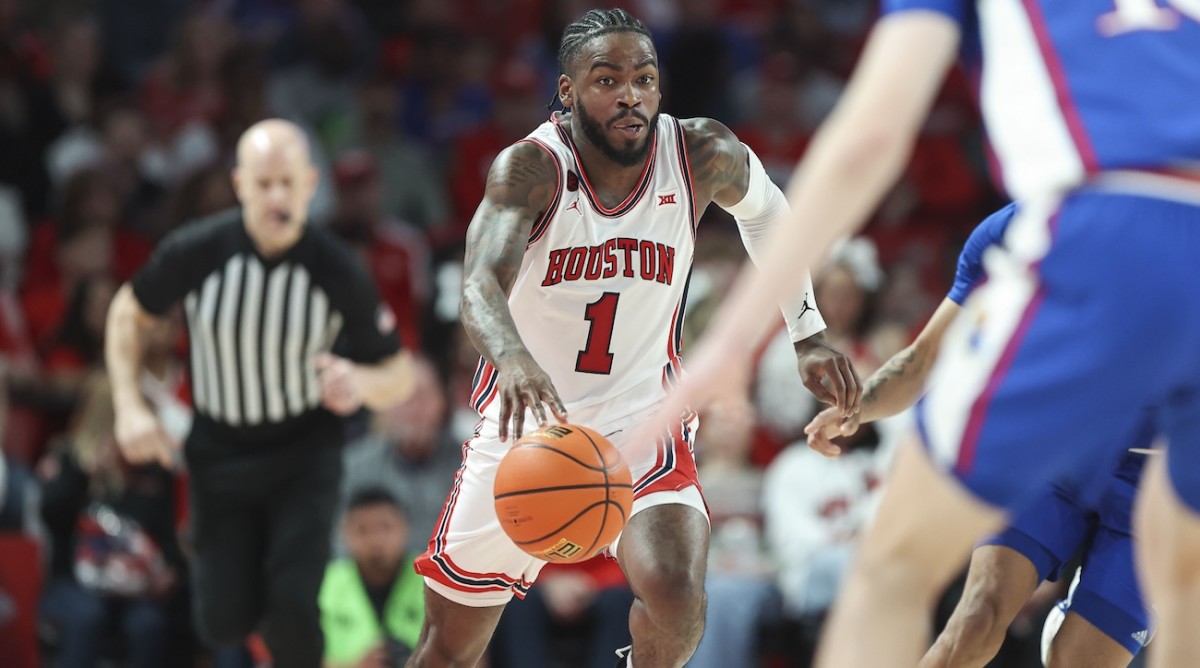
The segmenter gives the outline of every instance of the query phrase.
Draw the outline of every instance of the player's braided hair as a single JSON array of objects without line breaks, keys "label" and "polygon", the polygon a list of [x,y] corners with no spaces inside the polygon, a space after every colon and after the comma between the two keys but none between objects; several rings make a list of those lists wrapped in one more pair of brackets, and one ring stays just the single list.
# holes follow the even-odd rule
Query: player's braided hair
[{"label": "player's braided hair", "polygon": [[641,21],[620,8],[590,10],[577,20],[566,27],[562,36],[558,57],[560,71],[564,74],[568,72],[568,66],[582,48],[590,39],[610,33],[626,31],[635,32],[650,38],[650,32]]}]

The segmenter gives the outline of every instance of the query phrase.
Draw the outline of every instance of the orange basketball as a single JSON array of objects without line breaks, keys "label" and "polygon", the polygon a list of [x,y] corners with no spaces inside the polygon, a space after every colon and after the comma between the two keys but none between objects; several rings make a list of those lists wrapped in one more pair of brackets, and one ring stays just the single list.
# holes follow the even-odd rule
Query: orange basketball
[{"label": "orange basketball", "polygon": [[589,428],[568,424],[557,424],[518,439],[499,465],[494,484],[495,510],[502,526],[510,538],[524,551],[546,561],[564,563],[585,561],[607,547],[620,533],[630,513],[633,497],[631,473],[617,449],[604,437]]}]

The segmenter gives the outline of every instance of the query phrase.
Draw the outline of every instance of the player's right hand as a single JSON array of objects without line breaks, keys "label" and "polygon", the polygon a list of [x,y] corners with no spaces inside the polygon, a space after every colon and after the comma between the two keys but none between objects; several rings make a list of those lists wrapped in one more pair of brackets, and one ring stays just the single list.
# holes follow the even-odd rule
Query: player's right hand
[{"label": "player's right hand", "polygon": [[816,415],[804,429],[804,433],[808,435],[808,444],[810,448],[819,453],[828,457],[838,457],[841,453],[841,448],[832,442],[833,438],[852,435],[857,432],[860,425],[860,413],[854,413],[846,417],[842,417],[842,412],[836,406],[825,409]]},{"label": "player's right hand", "polygon": [[115,423],[115,436],[123,457],[131,464],[144,464],[157,461],[166,469],[173,469],[175,445],[173,441],[163,429],[156,415],[147,406],[138,406],[117,412]]},{"label": "player's right hand", "polygon": [[[525,408],[531,409],[540,426],[550,423],[544,406],[549,406],[552,413],[560,423],[568,420],[567,412],[550,378],[528,353],[511,356],[496,364],[498,374],[497,389],[500,401],[499,426],[499,437],[502,442],[509,439],[511,433],[513,440],[524,435]],[[513,426],[509,430],[510,420]]]}]

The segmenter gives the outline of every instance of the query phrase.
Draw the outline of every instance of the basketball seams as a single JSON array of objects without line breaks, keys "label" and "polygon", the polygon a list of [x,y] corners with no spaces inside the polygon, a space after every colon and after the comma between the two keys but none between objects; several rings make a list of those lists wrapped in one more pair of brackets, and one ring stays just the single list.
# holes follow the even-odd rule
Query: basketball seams
[{"label": "basketball seams", "polygon": [[[555,446],[538,442],[526,442],[520,444],[520,447],[526,447],[544,449],[560,455],[576,463],[582,467],[592,471],[603,472],[607,478],[606,468],[593,466],[586,463],[574,456],[557,448]],[[604,462],[602,456],[600,461]]]},{"label": "basketball seams", "polygon": [[[563,424],[522,437],[505,455],[493,484],[493,495],[499,523],[513,544],[533,556],[547,562],[576,563],[593,557],[619,534],[630,514],[627,506],[634,495],[634,485],[621,453],[598,433],[578,425]],[[575,541],[586,538],[588,523],[595,523],[591,545]],[[587,446],[593,448],[595,466],[587,461]],[[538,450],[556,453],[563,461],[541,454]],[[556,546],[568,546],[562,553],[554,552]],[[551,530],[547,528],[551,522],[560,525]],[[525,455],[514,457],[519,450],[525,450]],[[534,530],[543,536],[531,537]],[[552,496],[536,496],[544,491]],[[563,516],[574,511],[574,517]],[[560,542],[543,549],[556,540]]]},{"label": "basketball seams", "polygon": [[[512,540],[516,545],[527,545],[545,541],[564,531],[567,528],[599,506],[604,506],[604,516],[607,517],[607,506],[616,504],[617,502],[611,500],[597,501],[585,507],[574,516],[559,526],[540,537],[520,541]],[[594,539],[592,545],[584,553],[590,556],[592,548],[594,549],[596,540]],[[603,530],[603,520],[601,526],[601,533]]]},{"label": "basketball seams", "polygon": [[[579,432],[586,437],[597,455],[599,460],[604,466],[601,472],[604,477],[605,499],[603,515],[599,526],[592,542],[585,552],[590,555],[595,548],[597,543],[604,532],[607,524],[608,514],[608,507],[612,502],[612,494],[608,470],[608,464],[602,451],[590,434],[585,430],[580,429]],[[630,487],[632,488],[632,479]]]}]

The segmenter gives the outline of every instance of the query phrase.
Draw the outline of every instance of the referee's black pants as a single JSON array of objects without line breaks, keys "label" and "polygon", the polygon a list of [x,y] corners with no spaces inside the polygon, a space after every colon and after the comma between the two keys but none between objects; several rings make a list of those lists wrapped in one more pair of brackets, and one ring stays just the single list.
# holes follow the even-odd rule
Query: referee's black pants
[{"label": "referee's black pants", "polygon": [[330,540],[342,469],[340,448],[332,445],[279,448],[263,452],[214,455],[207,446],[193,438],[188,445],[195,619],[200,638],[211,646],[242,643],[252,632],[259,631],[272,656],[275,668],[320,668],[324,647],[318,604],[319,591],[330,554]]}]

